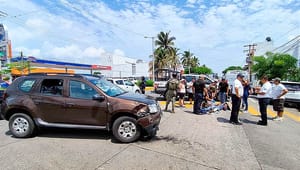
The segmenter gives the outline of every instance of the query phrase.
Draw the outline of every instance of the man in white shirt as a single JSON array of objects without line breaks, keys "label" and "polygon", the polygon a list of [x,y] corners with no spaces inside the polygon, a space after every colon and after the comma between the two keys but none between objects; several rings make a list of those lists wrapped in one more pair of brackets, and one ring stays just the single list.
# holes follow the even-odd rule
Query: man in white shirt
[{"label": "man in white shirt", "polygon": [[261,115],[261,119],[263,120],[258,121],[258,123],[256,124],[260,125],[267,126],[267,107],[270,102],[271,96],[272,85],[271,84],[268,80],[268,78],[267,76],[263,76],[260,81],[262,83],[262,87],[257,87],[256,89],[257,97],[259,101],[259,107]]},{"label": "man in white shirt", "polygon": [[273,80],[274,84],[272,88],[273,106],[273,110],[276,111],[277,111],[277,116],[272,120],[277,121],[281,121],[283,120],[284,104],[285,98],[284,96],[288,91],[284,85],[280,83],[281,79],[280,78],[276,78],[274,79]]},{"label": "man in white shirt", "polygon": [[243,124],[238,121],[238,115],[241,103],[241,99],[243,95],[243,87],[242,82],[244,75],[243,76],[240,72],[237,76],[238,77],[234,80],[232,92],[232,108],[231,113],[230,120],[229,122],[235,125],[240,125]]}]

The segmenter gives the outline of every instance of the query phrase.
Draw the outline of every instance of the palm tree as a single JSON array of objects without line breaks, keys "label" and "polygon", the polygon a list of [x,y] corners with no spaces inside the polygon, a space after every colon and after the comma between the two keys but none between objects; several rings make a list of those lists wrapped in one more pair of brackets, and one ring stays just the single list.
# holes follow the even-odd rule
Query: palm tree
[{"label": "palm tree", "polygon": [[178,65],[180,65],[179,54],[180,56],[179,49],[177,48],[173,48],[173,52],[172,53],[168,55],[167,59],[169,63],[167,64],[170,65],[171,69],[172,67],[175,72],[176,70]]},{"label": "palm tree", "polygon": [[[174,62],[176,62],[176,56],[175,58],[176,52],[176,50],[174,50],[174,43],[173,41],[177,38],[173,37],[170,37],[169,32],[165,33],[166,32],[160,32],[157,36],[157,40],[155,41],[155,45],[158,46],[156,50],[155,49],[155,54],[160,54],[160,56],[155,56],[155,60],[159,62],[162,66],[162,68],[167,67],[169,68],[170,67],[174,68]],[[165,62],[169,60],[171,62]],[[161,62],[163,63],[160,63]]]},{"label": "palm tree", "polygon": [[200,64],[200,62],[198,58],[199,57],[193,56],[191,60],[191,67],[198,67]]},{"label": "palm tree", "polygon": [[192,63],[192,58],[194,54],[189,51],[184,51],[184,52],[182,56],[181,61],[183,65],[183,66],[187,67],[189,72],[188,72],[190,75],[190,70]]}]

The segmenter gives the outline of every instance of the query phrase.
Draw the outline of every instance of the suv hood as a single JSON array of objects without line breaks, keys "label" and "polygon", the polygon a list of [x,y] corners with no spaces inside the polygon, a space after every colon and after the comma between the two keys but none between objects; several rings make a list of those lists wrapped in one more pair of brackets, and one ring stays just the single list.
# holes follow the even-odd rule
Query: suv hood
[{"label": "suv hood", "polygon": [[115,97],[117,98],[129,100],[135,101],[147,104],[149,105],[150,104],[156,104],[156,102],[154,98],[152,97],[140,94],[138,94],[127,92],[129,93],[125,93],[121,95]]}]

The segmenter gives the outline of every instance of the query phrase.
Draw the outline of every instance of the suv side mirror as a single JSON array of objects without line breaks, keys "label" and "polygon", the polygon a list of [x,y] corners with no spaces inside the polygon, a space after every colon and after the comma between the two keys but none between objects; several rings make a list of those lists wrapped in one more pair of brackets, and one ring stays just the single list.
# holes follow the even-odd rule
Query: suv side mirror
[{"label": "suv side mirror", "polygon": [[100,102],[105,100],[105,96],[98,94],[93,95],[93,98],[91,99],[95,100],[100,101]]}]

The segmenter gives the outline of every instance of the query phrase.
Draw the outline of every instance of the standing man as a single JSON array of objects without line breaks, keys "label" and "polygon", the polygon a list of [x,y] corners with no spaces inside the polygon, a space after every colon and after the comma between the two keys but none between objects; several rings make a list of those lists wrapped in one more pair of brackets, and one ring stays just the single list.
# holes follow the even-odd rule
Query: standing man
[{"label": "standing man", "polygon": [[268,80],[268,78],[267,76],[263,76],[260,81],[260,82],[262,85],[262,87],[257,87],[256,89],[257,97],[259,101],[259,107],[261,115],[261,120],[257,123],[258,125],[267,126],[267,106],[270,102],[271,96],[272,85],[271,84]]},{"label": "standing man", "polygon": [[276,111],[277,111],[277,116],[272,120],[277,121],[281,121],[283,120],[284,104],[285,98],[284,96],[288,91],[284,85],[280,83],[281,79],[280,78],[276,78],[273,80],[274,84],[272,88],[273,106],[273,110]]},{"label": "standing man", "polygon": [[204,80],[205,76],[204,75],[200,75],[198,80],[196,80],[193,84],[194,99],[193,112],[193,113],[198,114],[202,113],[200,111],[200,105],[202,104],[204,97],[207,93],[207,90],[205,86],[205,82]]},{"label": "standing man", "polygon": [[167,100],[166,102],[165,111],[167,111],[168,106],[171,101],[172,103],[172,111],[170,112],[175,113],[174,109],[175,105],[175,101],[176,93],[178,88],[179,82],[176,78],[177,76],[176,74],[172,74],[172,78],[167,82],[166,86],[167,90],[166,95],[166,100]]},{"label": "standing man", "polygon": [[243,87],[244,85],[244,91],[242,104],[242,108],[244,108],[244,113],[248,113],[248,98],[249,96],[252,92],[251,87],[248,81],[249,80],[244,80]]},{"label": "standing man", "polygon": [[241,125],[243,124],[238,121],[238,115],[240,108],[241,103],[241,99],[243,95],[243,87],[242,83],[244,75],[243,76],[240,72],[237,76],[238,77],[234,80],[232,94],[232,108],[231,113],[230,120],[229,122],[235,125]]},{"label": "standing man", "polygon": [[145,77],[143,76],[142,75],[140,87],[142,94],[145,94],[145,90],[146,86]]},{"label": "standing man", "polygon": [[220,83],[219,84],[219,97],[221,104],[225,103],[228,95],[229,88],[228,88],[229,86],[224,77],[223,77]]}]

